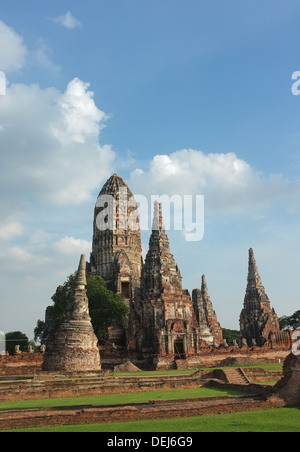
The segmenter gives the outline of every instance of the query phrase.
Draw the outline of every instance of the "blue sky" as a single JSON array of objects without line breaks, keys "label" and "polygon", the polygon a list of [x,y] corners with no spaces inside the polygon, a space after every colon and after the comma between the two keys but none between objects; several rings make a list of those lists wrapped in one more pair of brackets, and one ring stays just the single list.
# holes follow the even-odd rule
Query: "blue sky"
[{"label": "blue sky", "polygon": [[[264,285],[278,314],[290,315],[299,308],[298,288],[299,248],[300,97],[292,95],[292,73],[300,69],[299,1],[175,0],[132,0],[40,1],[0,0],[0,71],[5,72],[8,82],[6,96],[0,96],[1,207],[0,232],[0,282],[2,291],[0,325],[1,331],[22,330],[31,335],[37,319],[42,317],[55,289],[77,266],[81,252],[90,253],[94,203],[101,186],[112,173],[116,172],[126,180],[136,194],[205,194],[205,237],[200,243],[186,243],[183,234],[170,231],[172,249],[183,275],[184,285],[191,290],[199,285],[202,273],[206,273],[212,299],[220,321],[224,327],[237,328],[246,285],[248,249],[253,246]],[[143,244],[146,251],[149,233],[143,233]]]}]

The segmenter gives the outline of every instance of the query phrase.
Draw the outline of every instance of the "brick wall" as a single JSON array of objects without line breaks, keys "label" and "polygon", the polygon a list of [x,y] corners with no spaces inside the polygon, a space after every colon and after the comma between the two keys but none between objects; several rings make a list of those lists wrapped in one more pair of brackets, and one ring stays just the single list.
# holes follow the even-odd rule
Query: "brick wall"
[{"label": "brick wall", "polygon": [[43,359],[43,354],[37,353],[32,354],[26,353],[22,353],[17,355],[11,356],[0,356],[0,376],[25,375],[33,375],[34,371],[41,370]]}]

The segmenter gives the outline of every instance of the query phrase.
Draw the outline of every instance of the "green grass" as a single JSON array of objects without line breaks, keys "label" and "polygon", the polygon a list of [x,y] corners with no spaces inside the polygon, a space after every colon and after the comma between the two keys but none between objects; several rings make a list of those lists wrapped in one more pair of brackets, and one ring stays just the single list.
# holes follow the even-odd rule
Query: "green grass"
[{"label": "green grass", "polygon": [[107,405],[149,402],[151,400],[169,400],[189,398],[197,398],[227,396],[244,395],[245,393],[238,391],[228,389],[216,388],[189,388],[187,389],[182,389],[159,391],[144,392],[123,394],[118,394],[95,396],[76,397],[70,398],[48,399],[33,400],[23,401],[3,402],[0,403],[0,411],[8,410],[31,409],[66,406],[89,405]]},{"label": "green grass", "polygon": [[159,376],[166,375],[170,376],[175,375],[173,376],[180,375],[191,375],[199,370],[211,371],[215,369],[241,368],[261,368],[267,371],[279,370],[283,370],[283,363],[256,363],[258,364],[240,365],[234,365],[225,367],[205,368],[197,369],[177,370],[151,371],[129,372],[120,372],[112,373],[111,376],[118,377],[130,377],[134,376],[138,377],[143,376]]},{"label": "green grass", "polygon": [[172,370],[168,370],[152,371],[148,371],[126,372],[112,372],[109,376],[116,377],[130,377],[134,376],[139,377],[164,376],[164,375],[168,376],[187,375],[191,375],[199,370],[200,369],[187,369],[179,370],[176,369]]},{"label": "green grass", "polygon": [[183,432],[187,433],[200,432],[300,432],[300,408],[281,408],[243,413],[239,413],[197,417],[174,419],[165,419],[146,421],[139,421],[127,423],[86,425],[70,426],[63,426],[18,430],[21,432],[102,432],[111,433],[128,432],[132,433],[145,432],[165,433],[174,432],[179,433]]}]

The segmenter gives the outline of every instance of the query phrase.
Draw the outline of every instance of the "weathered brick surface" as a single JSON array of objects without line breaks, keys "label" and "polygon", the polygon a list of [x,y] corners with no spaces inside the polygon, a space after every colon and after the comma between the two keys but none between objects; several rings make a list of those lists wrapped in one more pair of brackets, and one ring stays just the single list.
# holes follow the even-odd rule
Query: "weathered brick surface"
[{"label": "weathered brick surface", "polygon": [[199,352],[200,338],[200,333],[190,294],[182,289],[182,277],[170,249],[170,245],[163,222],[161,205],[155,203],[152,233],[150,238],[149,247],[142,273],[142,296],[139,305],[134,308],[140,321],[140,326],[137,330],[135,344],[140,350],[146,350],[154,356],[154,362],[157,369],[174,367],[176,359],[184,359],[194,356]]},{"label": "weathered brick surface", "polygon": [[39,353],[30,354],[28,353],[23,353],[13,356],[0,356],[0,375],[4,376],[15,375],[22,375],[24,376],[29,375],[33,375],[34,372],[41,369],[43,361],[43,355]]},{"label": "weathered brick surface", "polygon": [[119,293],[123,293],[128,302],[139,295],[142,264],[142,255],[141,236],[138,221],[134,228],[130,222],[132,215],[137,209],[137,204],[131,191],[122,178],[115,174],[105,183],[98,197],[109,196],[114,198],[116,211],[114,216],[111,211],[108,221],[114,222],[108,230],[101,230],[97,224],[99,216],[104,208],[96,205],[94,215],[94,223],[93,248],[91,256],[90,269],[91,274],[101,276],[107,283],[110,290]]},{"label": "weathered brick surface", "polygon": [[200,339],[209,345],[219,346],[223,344],[223,332],[222,328],[217,319],[217,316],[213,308],[212,302],[208,292],[208,288],[205,275],[202,275],[202,284],[201,289],[194,289],[192,295],[194,308],[199,325],[200,331]]},{"label": "weathered brick surface", "polygon": [[287,358],[284,364],[283,378],[275,387],[276,394],[273,398],[281,400],[287,405],[290,406],[300,406],[300,357],[293,354],[290,354]]},{"label": "weathered brick surface", "polygon": [[39,374],[37,379],[22,381],[10,381],[0,382],[0,401],[23,400],[70,397],[107,394],[117,394],[139,392],[145,392],[155,390],[162,390],[184,388],[195,388],[201,386],[198,375],[197,377],[181,375],[177,376],[141,377],[105,377],[101,376],[95,377],[77,377],[69,378],[62,375],[53,373],[52,377],[48,373],[43,380],[43,374]]},{"label": "weathered brick surface", "polygon": [[249,249],[249,260],[248,281],[244,303],[244,307],[240,316],[240,321],[241,339],[246,339],[249,346],[254,345],[253,340],[259,346],[265,345],[271,334],[280,333],[279,321],[274,309],[272,309],[271,304],[261,280],[255,260],[253,249]]},{"label": "weathered brick surface", "polygon": [[61,325],[55,330],[50,335],[44,357],[43,370],[48,371],[85,372],[101,370],[99,349],[98,351],[98,341],[93,329],[89,312],[88,299],[86,293],[86,259],[82,254],[76,280],[75,294],[71,298],[69,302],[65,319]]}]

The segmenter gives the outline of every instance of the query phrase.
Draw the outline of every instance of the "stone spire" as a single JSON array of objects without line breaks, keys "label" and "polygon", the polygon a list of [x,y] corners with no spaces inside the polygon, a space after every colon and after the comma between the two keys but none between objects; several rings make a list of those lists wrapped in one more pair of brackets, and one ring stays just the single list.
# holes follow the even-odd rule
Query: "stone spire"
[{"label": "stone spire", "polygon": [[80,290],[85,288],[87,286],[86,275],[86,259],[85,255],[81,255],[81,257],[77,274],[75,283],[76,287],[75,291],[76,290],[80,289]]},{"label": "stone spire", "polygon": [[261,279],[260,275],[259,275],[253,249],[251,248],[250,247],[249,254],[249,258],[248,279],[248,285],[247,289],[249,290],[253,288],[260,288],[264,290]]},{"label": "stone spire", "polygon": [[85,328],[90,331],[93,331],[91,320],[89,313],[88,299],[86,295],[86,287],[87,283],[86,278],[86,259],[85,255],[81,255],[80,261],[76,277],[75,284],[75,291],[74,295],[70,299],[67,308],[66,319],[70,324],[75,323],[80,323],[80,328]]},{"label": "stone spire", "polygon": [[138,342],[142,348],[146,348],[157,357],[157,368],[166,359],[173,363],[175,359],[185,356],[191,356],[197,353],[198,347],[199,330],[190,295],[182,289],[182,278],[179,270],[171,253],[169,240],[163,222],[161,205],[155,201],[154,208],[153,228],[149,243],[149,247],[142,273],[142,297],[140,317],[142,321]]},{"label": "stone spire", "polygon": [[149,248],[152,251],[160,252],[164,251],[166,253],[171,254],[170,249],[170,245],[168,237],[165,228],[163,220],[162,211],[162,206],[156,200],[154,203],[154,211],[152,229],[152,233],[150,239]]},{"label": "stone spire", "polygon": [[249,251],[248,274],[246,293],[244,301],[244,307],[240,316],[240,325],[241,339],[246,339],[249,346],[256,344],[261,347],[268,339],[271,333],[276,333],[280,331],[278,318],[271,304],[261,280],[254,255],[252,247]]},{"label": "stone spire", "polygon": [[202,283],[201,290],[196,288],[193,292],[193,301],[197,319],[200,327],[200,338],[208,345],[221,345],[223,342],[223,332],[218,320],[212,304],[211,299],[209,295],[208,288],[205,274],[202,277]]},{"label": "stone spire", "polygon": [[206,276],[204,274],[202,277],[202,289],[201,287],[202,295],[204,296],[208,296],[206,297],[210,296],[208,294],[208,288],[206,280]]},{"label": "stone spire", "polygon": [[65,319],[61,325],[50,335],[44,357],[43,370],[48,371],[75,372],[82,372],[84,373],[101,370],[99,349],[97,345],[98,341],[93,329],[89,312],[88,299],[86,293],[86,258],[82,254],[76,278],[74,295],[70,298],[65,315]]},{"label": "stone spire", "polygon": [[[139,295],[142,264],[142,253],[141,238],[137,203],[132,192],[122,178],[115,174],[107,180],[100,193],[95,207],[94,216],[94,221],[93,244],[90,262],[90,274],[100,276],[106,281],[108,288],[116,293],[122,293],[127,301],[133,299]],[[107,224],[107,228],[99,228],[99,218],[102,218]],[[110,206],[107,205],[109,200],[111,201]],[[107,218],[104,217],[107,211]]]},{"label": "stone spire", "polygon": [[182,293],[182,278],[179,270],[175,262],[174,257],[171,253],[169,240],[165,230],[163,222],[161,205],[155,201],[154,206],[153,228],[149,243],[149,250],[147,254],[142,274],[142,279],[143,295],[155,294],[159,295],[167,290],[173,293],[177,291],[180,296]]}]

